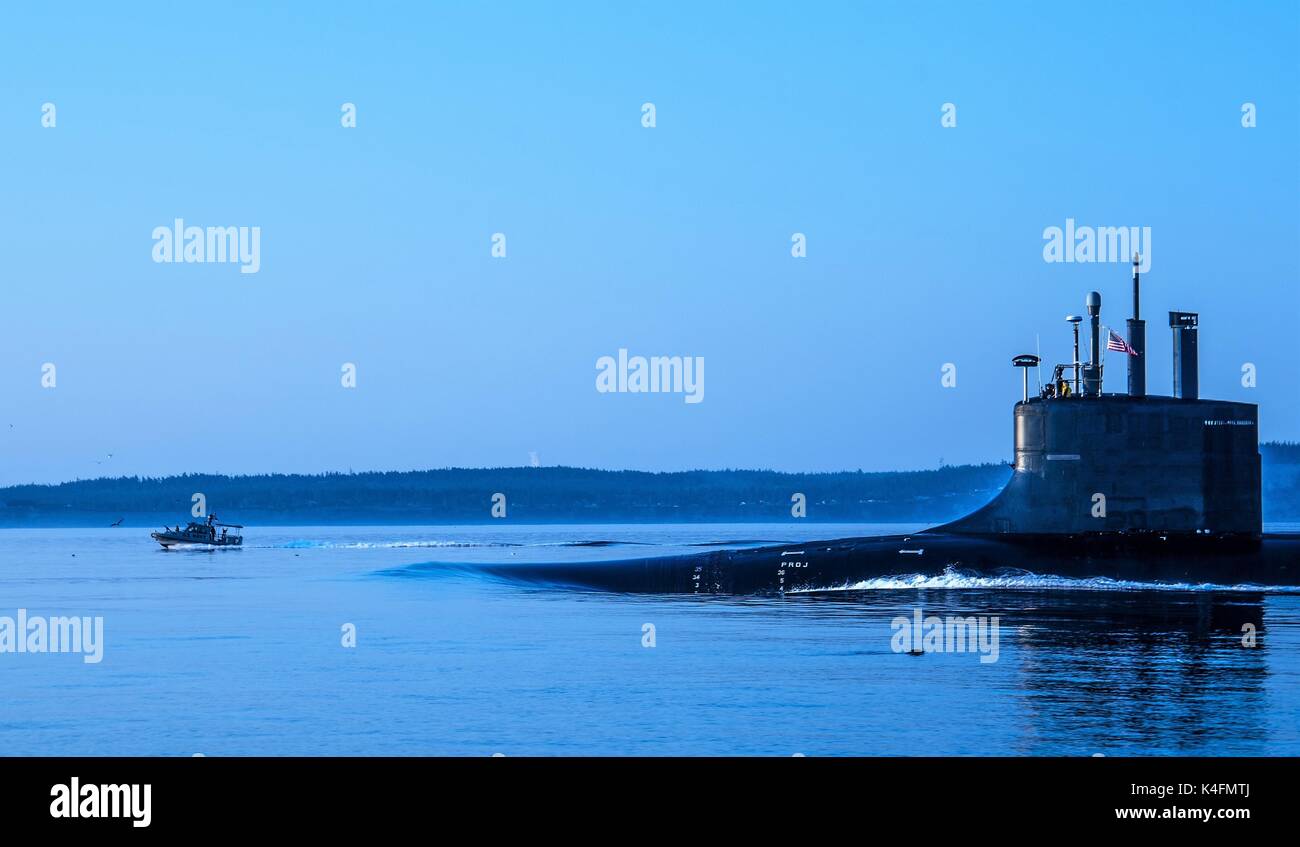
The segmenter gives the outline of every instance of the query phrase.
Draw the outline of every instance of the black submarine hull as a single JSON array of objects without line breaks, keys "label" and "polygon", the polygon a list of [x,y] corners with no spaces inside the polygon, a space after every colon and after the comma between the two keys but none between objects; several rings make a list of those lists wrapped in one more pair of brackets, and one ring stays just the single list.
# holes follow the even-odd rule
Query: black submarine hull
[{"label": "black submarine hull", "polygon": [[978,536],[925,532],[909,535],[856,538],[653,558],[545,564],[530,563],[464,566],[474,571],[526,583],[632,593],[708,594],[738,595],[835,590],[886,577],[938,576],[951,573],[988,578],[1021,577],[1027,574],[1092,580],[1101,579],[1148,584],[1265,587],[1300,586],[1300,534],[1267,534],[1257,537],[1138,535],[1053,536],[1001,535]]},{"label": "black submarine hull", "polygon": [[[1145,326],[1139,317],[1139,257],[1135,254],[1131,327],[1136,349],[1110,332],[1109,348],[1122,341],[1130,376],[1128,394],[1103,394],[1101,295],[1094,291],[1085,298],[1091,329],[1091,361],[1079,362],[1078,325],[1083,318],[1070,316],[1075,328],[1075,361],[1055,367],[1053,383],[1031,399],[1028,369],[1041,364],[1038,355],[1017,355],[1011,364],[1023,370],[1023,399],[1014,407],[1014,472],[1006,487],[985,506],[960,519],[912,535],[846,539],[613,562],[484,566],[477,569],[518,580],[628,592],[707,594],[752,594],[841,589],[884,577],[937,576],[951,572],[986,577],[1036,575],[1145,584],[1269,587],[1300,586],[1300,534],[1263,534],[1258,407],[1251,403],[1199,398],[1196,354],[1198,315],[1187,312],[1168,313],[1174,336],[1174,397],[1147,396],[1145,385]],[[1075,375],[1073,392],[1062,374],[1072,365]]]}]

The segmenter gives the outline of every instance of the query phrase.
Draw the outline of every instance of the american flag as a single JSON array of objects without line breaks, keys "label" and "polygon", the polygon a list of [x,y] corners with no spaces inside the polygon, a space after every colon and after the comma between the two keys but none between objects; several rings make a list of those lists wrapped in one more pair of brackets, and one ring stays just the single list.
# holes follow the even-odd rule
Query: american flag
[{"label": "american flag", "polygon": [[1109,337],[1107,345],[1107,349],[1126,353],[1133,356],[1138,356],[1137,351],[1123,338],[1113,330],[1109,330]]}]

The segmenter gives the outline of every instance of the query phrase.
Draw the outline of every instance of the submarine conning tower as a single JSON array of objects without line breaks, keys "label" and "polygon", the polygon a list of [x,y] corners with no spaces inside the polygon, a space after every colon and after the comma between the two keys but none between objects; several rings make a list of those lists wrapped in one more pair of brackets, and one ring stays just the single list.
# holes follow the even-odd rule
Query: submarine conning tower
[{"label": "submarine conning tower", "polygon": [[[1026,369],[1023,398],[1014,408],[1014,474],[1006,486],[986,507],[935,530],[966,534],[1057,535],[1136,533],[1258,536],[1262,533],[1260,456],[1258,449],[1258,407],[1253,404],[1199,398],[1197,346],[1199,317],[1194,312],[1169,312],[1173,339],[1173,396],[1148,395],[1145,370],[1145,322],[1140,319],[1138,256],[1133,257],[1133,317],[1127,321],[1129,341],[1112,331],[1103,345],[1100,294],[1092,291],[1085,300],[1091,330],[1090,362],[1079,362],[1079,316],[1069,316],[1075,332],[1074,361],[1054,366],[1052,381],[1030,397]],[[1128,393],[1104,393],[1103,348],[1126,358],[1128,366]],[[1038,356],[1016,356],[1017,367],[1039,367]]]}]

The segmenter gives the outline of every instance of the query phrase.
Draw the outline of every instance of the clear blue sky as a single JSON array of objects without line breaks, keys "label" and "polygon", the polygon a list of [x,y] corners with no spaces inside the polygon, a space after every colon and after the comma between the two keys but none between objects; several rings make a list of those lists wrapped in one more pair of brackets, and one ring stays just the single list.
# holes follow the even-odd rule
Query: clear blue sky
[{"label": "clear blue sky", "polygon": [[[7,9],[0,33],[0,285],[0,484],[122,474],[403,469],[461,465],[568,464],[612,468],[905,469],[1010,458],[1012,405],[1021,391],[1009,357],[1040,347],[1050,362],[1068,358],[1065,314],[1080,311],[1088,288],[1104,293],[1107,321],[1120,328],[1128,312],[1129,270],[1122,264],[1045,264],[1042,229],[1065,224],[1152,226],[1153,266],[1145,281],[1152,393],[1170,391],[1168,308],[1201,311],[1202,395],[1259,402],[1264,439],[1300,439],[1300,123],[1300,14],[1297,3],[657,4],[304,4],[296,11],[238,3],[116,7],[45,3]],[[261,226],[261,272],[242,276],[235,265],[155,265],[150,232],[178,216],[192,224]],[[597,394],[595,361],[618,351],[705,357],[707,396]],[[491,233],[507,233],[507,259],[489,257]],[[357,104],[358,128],[340,127],[341,103]],[[807,234],[808,258],[790,257],[791,233]],[[358,388],[340,387],[342,363],[357,363]],[[1258,388],[1240,386],[1242,363],[1258,366]],[[57,364],[57,388],[41,388],[42,363]],[[1242,103],[1256,103],[1258,127],[1241,127]],[[957,104],[957,127],[939,126],[943,103]],[[644,101],[657,104],[657,127],[641,127]],[[42,103],[57,105],[57,127],[41,127]],[[957,388],[941,387],[941,367],[957,365]],[[1120,358],[1113,353],[1109,387],[1123,389]]]}]

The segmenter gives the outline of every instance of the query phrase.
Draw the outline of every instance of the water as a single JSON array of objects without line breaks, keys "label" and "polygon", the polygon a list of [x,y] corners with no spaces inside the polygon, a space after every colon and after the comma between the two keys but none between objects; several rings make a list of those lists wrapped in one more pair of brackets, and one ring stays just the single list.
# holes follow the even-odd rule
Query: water
[{"label": "water", "polygon": [[[900,577],[851,589],[774,598],[626,596],[533,587],[419,566],[431,562],[553,561],[688,552],[710,542],[749,544],[912,531],[916,526],[780,525],[380,527],[248,528],[242,550],[161,552],[140,528],[0,530],[0,615],[103,615],[104,661],[87,665],[78,654],[0,654],[0,753],[11,755],[752,755],[1300,755],[1300,594],[1068,582],[1031,577],[993,581]],[[977,653],[894,653],[890,621],[920,606],[927,615],[997,615],[1000,620],[998,661],[982,664]],[[341,626],[355,624],[357,647],[341,647]],[[1242,624],[1258,630],[1258,647],[1242,647]],[[655,648],[641,646],[646,623],[655,627]]]}]

